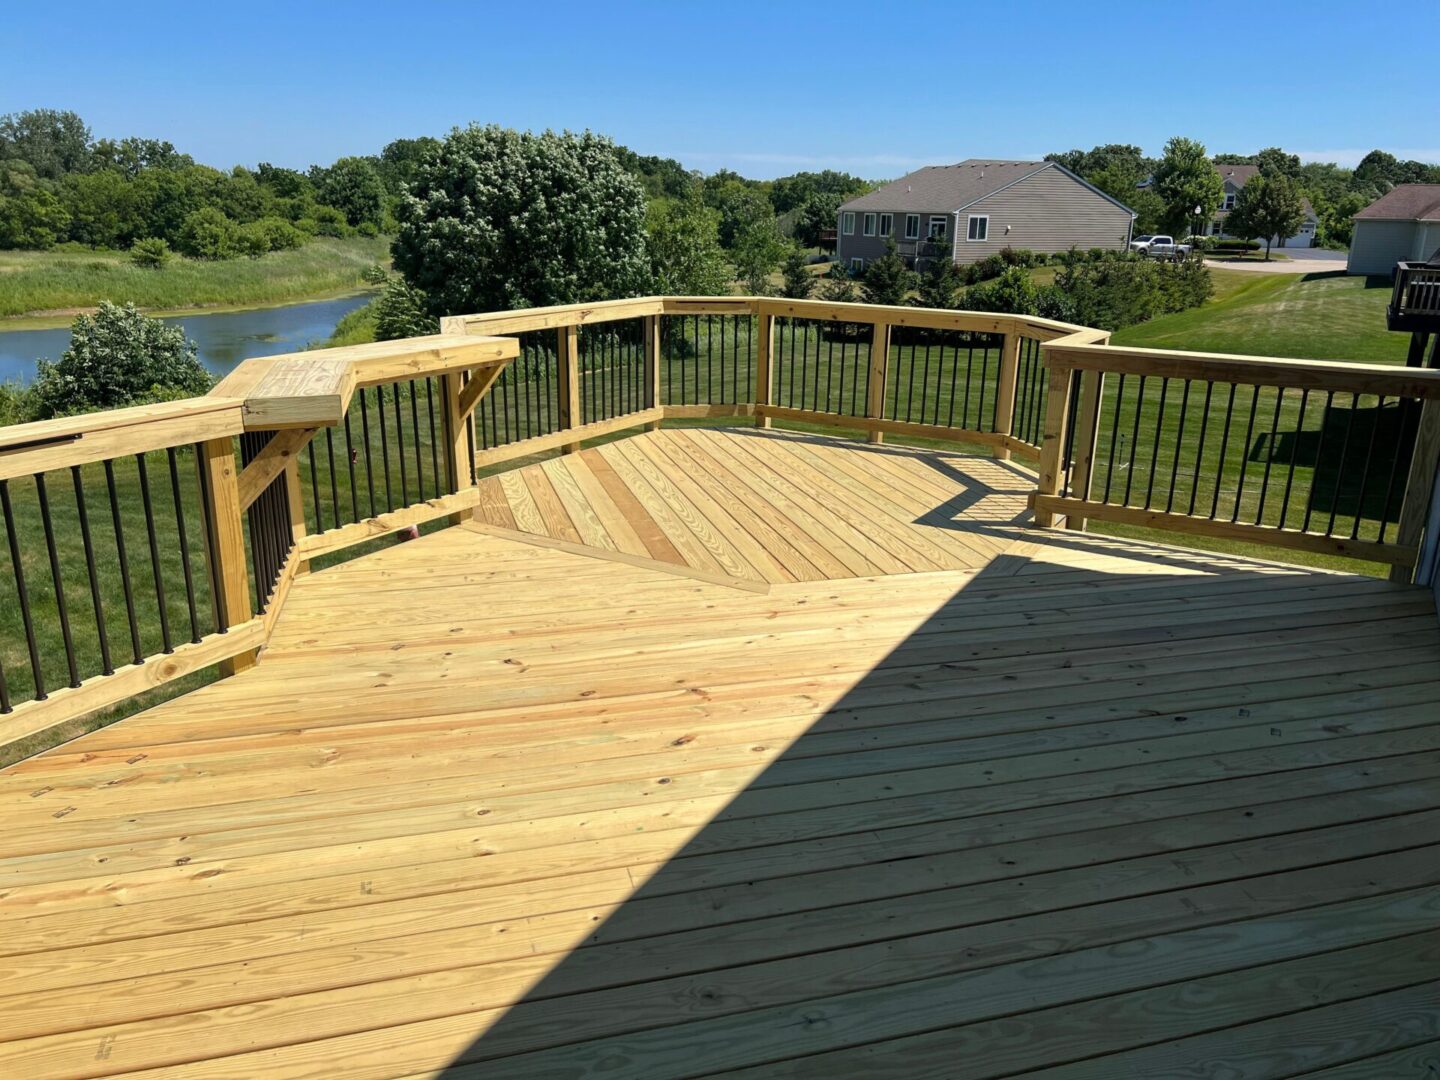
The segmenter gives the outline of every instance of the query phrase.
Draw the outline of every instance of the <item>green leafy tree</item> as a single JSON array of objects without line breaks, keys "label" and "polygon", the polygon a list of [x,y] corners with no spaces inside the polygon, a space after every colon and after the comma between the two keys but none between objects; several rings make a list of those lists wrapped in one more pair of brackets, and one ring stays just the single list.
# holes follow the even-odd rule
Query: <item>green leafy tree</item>
[{"label": "green leafy tree", "polygon": [[782,266],[783,280],[780,294],[787,299],[808,299],[813,293],[815,286],[815,279],[809,268],[805,254],[798,248],[792,247],[785,257]]},{"label": "green leafy tree", "polygon": [[354,227],[366,222],[378,225],[382,219],[386,193],[379,173],[370,159],[359,157],[346,157],[338,160],[330,167],[311,170],[318,202],[341,211],[348,226]]},{"label": "green leafy tree", "polygon": [[1040,293],[1031,276],[1025,269],[1018,267],[1009,267],[996,278],[983,284],[973,286],[966,291],[963,298],[963,307],[968,310],[1026,315],[1036,314]]},{"label": "green leafy tree", "polygon": [[433,315],[579,302],[644,294],[651,277],[644,232],[645,198],[639,182],[620,163],[613,142],[595,134],[522,133],[494,126],[453,130],[435,157],[422,164],[396,212],[400,225],[392,249],[394,266],[427,297],[427,310]]},{"label": "green leafy tree", "polygon": [[861,291],[867,303],[882,305],[903,305],[917,283],[915,273],[908,269],[899,254],[895,241],[887,239],[885,255],[871,261],[865,271]]},{"label": "green leafy tree", "polygon": [[835,303],[858,302],[860,295],[856,282],[842,263],[834,262],[820,290],[820,299]]},{"label": "green leafy tree", "polygon": [[69,212],[53,190],[54,186],[40,179],[30,164],[16,160],[0,162],[0,248],[46,250],[65,237],[71,224]]},{"label": "green leafy tree", "polygon": [[135,265],[149,269],[161,270],[171,259],[171,250],[165,240],[158,238],[142,238],[134,243],[130,250],[130,258]]},{"label": "green leafy tree", "polygon": [[920,307],[935,308],[950,308],[955,306],[957,294],[963,282],[963,275],[951,258],[945,257],[942,247],[939,257],[932,257],[926,261],[924,270],[919,273],[918,292],[918,303]]},{"label": "green leafy tree", "polygon": [[719,239],[721,246],[728,250],[736,247],[740,234],[755,223],[762,221],[775,221],[775,209],[765,194],[740,181],[727,181],[726,183],[706,190],[705,201],[719,213]]},{"label": "green leafy tree", "polygon": [[1347,249],[1352,241],[1355,215],[1372,201],[1360,193],[1342,192],[1330,200],[1322,194],[1312,194],[1311,198],[1316,207],[1318,217],[1317,242],[1322,246],[1340,249]]},{"label": "green leafy tree", "polygon": [[1263,239],[1268,262],[1273,239],[1276,235],[1287,237],[1297,232],[1305,217],[1303,202],[1299,191],[1293,181],[1283,174],[1276,174],[1271,176],[1257,175],[1240,190],[1235,207],[1229,215],[1226,224],[1226,232],[1248,239]]},{"label": "green leafy tree", "polygon": [[54,180],[69,174],[87,170],[91,164],[91,131],[77,113],[52,109],[37,109],[0,116],[0,159],[12,158],[28,162],[41,178]]},{"label": "green leafy tree", "polygon": [[205,207],[188,215],[181,228],[178,239],[179,250],[193,258],[211,260],[221,260],[235,257],[241,250],[237,226],[219,210],[214,207]]},{"label": "green leafy tree", "polygon": [[860,177],[829,169],[818,172],[801,172],[774,180],[771,185],[769,195],[777,214],[785,214],[803,205],[818,195],[834,197],[837,207],[839,202],[869,190],[874,186]]},{"label": "green leafy tree", "polygon": [[1299,177],[1301,170],[1301,163],[1298,155],[1287,153],[1278,147],[1268,147],[1255,154],[1255,163],[1258,167],[1261,175],[1266,177],[1283,176],[1294,180]]},{"label": "green leafy tree", "polygon": [[195,342],[187,340],[182,330],[141,314],[131,303],[120,307],[105,300],[93,316],[82,315],[72,323],[70,345],[58,362],[40,361],[32,392],[37,415],[46,418],[97,409],[115,408],[180,395],[200,395],[208,391],[213,380],[197,359]]},{"label": "green leafy tree", "polygon": [[734,260],[737,275],[745,284],[750,295],[768,295],[771,291],[769,276],[778,266],[789,246],[780,233],[773,215],[757,215],[746,221],[736,235],[731,255]]},{"label": "green leafy tree", "polygon": [[373,303],[376,340],[390,340],[439,333],[439,320],[427,311],[425,294],[399,278],[390,278],[379,296]]},{"label": "green leafy tree", "polygon": [[840,205],[847,197],[840,194],[827,192],[816,192],[808,197],[795,213],[794,224],[794,235],[799,242],[808,247],[819,246],[821,232],[834,229]]},{"label": "green leafy tree", "polygon": [[64,200],[70,219],[70,238],[93,247],[124,248],[146,231],[135,189],[116,171],[101,171],[87,174],[73,174],[66,177],[63,184]]},{"label": "green leafy tree", "polygon": [[1191,231],[1196,217],[1208,221],[1224,199],[1223,180],[1207,155],[1205,146],[1197,141],[1175,136],[1166,143],[1164,154],[1154,173],[1154,189],[1164,206],[1163,222],[1173,234],[1186,235]]},{"label": "green leafy tree", "polygon": [[422,164],[440,150],[440,140],[429,136],[423,136],[418,138],[394,140],[383,148],[376,166],[377,171],[388,194],[393,197],[399,197],[414,177]]},{"label": "green leafy tree", "polygon": [[730,293],[731,275],[728,263],[718,243],[718,214],[701,201],[697,191],[681,200],[658,200],[650,204],[646,219],[647,246],[655,292],[664,295],[721,295]]},{"label": "green leafy tree", "polygon": [[101,139],[95,142],[91,156],[91,163],[94,168],[112,169],[121,173],[132,180],[147,169],[178,169],[196,164],[190,156],[179,152],[170,141],[144,138],[128,137],[119,140]]}]

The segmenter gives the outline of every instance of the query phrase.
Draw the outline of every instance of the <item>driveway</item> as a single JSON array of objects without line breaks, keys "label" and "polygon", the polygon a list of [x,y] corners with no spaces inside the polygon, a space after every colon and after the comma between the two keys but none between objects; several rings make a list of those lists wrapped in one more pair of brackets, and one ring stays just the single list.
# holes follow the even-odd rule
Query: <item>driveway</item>
[{"label": "driveway", "polygon": [[1233,260],[1206,259],[1205,264],[1213,268],[1268,273],[1294,274],[1327,273],[1344,270],[1347,259],[1347,252],[1318,248],[1277,248],[1271,253],[1284,254],[1287,258],[1268,262],[1253,259]]}]

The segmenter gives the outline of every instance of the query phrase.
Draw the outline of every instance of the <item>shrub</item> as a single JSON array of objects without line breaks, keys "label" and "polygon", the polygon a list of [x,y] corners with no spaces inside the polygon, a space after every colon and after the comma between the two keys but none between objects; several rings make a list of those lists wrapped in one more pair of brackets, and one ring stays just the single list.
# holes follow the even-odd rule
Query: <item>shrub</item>
[{"label": "shrub", "polygon": [[895,242],[891,239],[887,243],[885,256],[872,260],[865,272],[862,289],[865,301],[870,304],[887,305],[900,305],[905,303],[909,293],[917,284],[916,275],[905,266],[903,259],[899,256]]},{"label": "shrub", "polygon": [[269,251],[277,251],[297,249],[305,245],[308,239],[305,233],[290,222],[282,218],[272,216],[261,219],[253,223],[253,228],[264,237]]},{"label": "shrub", "polygon": [[1016,266],[1007,268],[993,281],[968,288],[962,299],[962,306],[968,310],[1028,315],[1037,314],[1038,290],[1030,275],[1025,269]]},{"label": "shrub", "polygon": [[798,247],[792,247],[782,264],[783,280],[781,295],[790,299],[806,299],[810,297],[815,287],[815,277],[810,273],[805,255]]},{"label": "shrub", "polygon": [[23,384],[11,381],[0,383],[0,427],[21,423],[34,419],[34,396],[30,389]]},{"label": "shrub", "polygon": [[330,206],[316,206],[311,217],[315,235],[339,238],[349,235],[351,231],[342,212]]},{"label": "shrub", "polygon": [[70,346],[56,363],[41,359],[33,386],[34,412],[41,418],[130,405],[149,400],[204,394],[213,380],[197,359],[195,343],[186,339],[182,330],[141,314],[131,303],[122,307],[103,301],[95,315],[80,315],[72,325]]},{"label": "shrub", "polygon": [[368,284],[382,284],[387,280],[388,274],[384,267],[379,264],[373,264],[364,269],[361,273],[361,280]]},{"label": "shrub", "polygon": [[424,293],[399,278],[394,278],[388,282],[378,298],[373,302],[376,340],[389,340],[439,333],[439,320],[427,313]]},{"label": "shrub", "polygon": [[158,270],[164,267],[171,257],[171,250],[166,241],[160,238],[145,238],[135,242],[130,251],[130,259],[137,266]]},{"label": "shrub", "polygon": [[364,221],[354,228],[358,235],[367,238],[374,238],[380,236],[380,230],[375,223],[368,221]]},{"label": "shrub", "polygon": [[1199,305],[1210,295],[1212,284],[1210,273],[1201,260],[1194,259],[1176,263],[1162,263],[1136,258],[1108,258],[1097,262],[1068,262],[1056,277],[1056,287],[1065,294],[1072,309],[1067,321],[1112,330]]},{"label": "shrub", "polygon": [[269,241],[263,228],[256,221],[238,226],[236,233],[234,245],[236,252],[252,258],[259,258],[270,251]]},{"label": "shrub", "polygon": [[194,258],[216,260],[232,258],[238,253],[238,227],[218,209],[206,206],[185,216],[178,239],[178,247],[185,254]]}]

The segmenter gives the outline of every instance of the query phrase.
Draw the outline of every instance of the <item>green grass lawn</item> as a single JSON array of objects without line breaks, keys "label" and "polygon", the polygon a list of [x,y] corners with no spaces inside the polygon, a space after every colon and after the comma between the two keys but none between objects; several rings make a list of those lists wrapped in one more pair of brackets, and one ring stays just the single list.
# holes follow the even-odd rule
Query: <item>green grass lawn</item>
[{"label": "green grass lawn", "polygon": [[159,271],[134,266],[125,252],[93,251],[70,244],[48,252],[0,251],[0,328],[17,329],[67,324],[76,312],[91,310],[102,300],[132,304],[150,311],[179,312],[201,308],[259,306],[341,294],[364,287],[360,275],[368,266],[389,264],[389,239],[354,237],[342,239],[318,238],[298,250],[271,253],[259,258],[204,261],[175,257]]}]

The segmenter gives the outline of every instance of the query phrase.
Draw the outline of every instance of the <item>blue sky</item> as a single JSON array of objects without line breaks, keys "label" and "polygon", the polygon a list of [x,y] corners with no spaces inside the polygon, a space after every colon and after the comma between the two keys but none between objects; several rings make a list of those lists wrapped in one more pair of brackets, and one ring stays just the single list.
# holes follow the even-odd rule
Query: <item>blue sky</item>
[{"label": "blue sky", "polygon": [[1133,142],[1154,153],[1172,133],[1197,137],[1216,153],[1280,145],[1303,156],[1351,164],[1371,147],[1440,162],[1440,107],[1396,97],[1413,72],[1412,90],[1423,90],[1440,28],[1440,3],[1422,2],[1398,9],[1364,2],[1205,4],[1142,2],[831,3],[567,3],[307,2],[86,4],[12,3],[0,23],[0,113],[45,105],[78,110],[98,135],[166,137],[201,161],[220,166],[264,160],[297,167],[376,150],[395,137],[436,134],[470,121],[602,131],[639,152],[671,156],[708,172],[726,166],[757,178],[828,166],[878,178],[969,156],[1024,157],[1107,142]]}]

